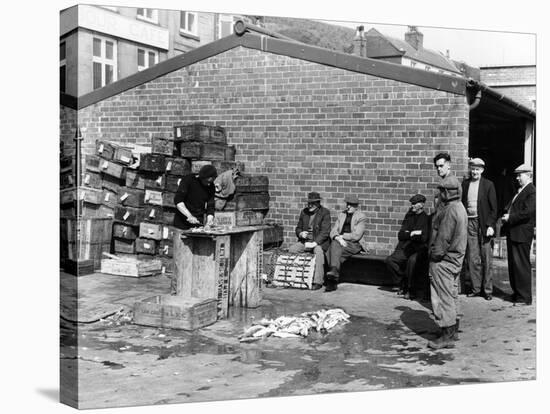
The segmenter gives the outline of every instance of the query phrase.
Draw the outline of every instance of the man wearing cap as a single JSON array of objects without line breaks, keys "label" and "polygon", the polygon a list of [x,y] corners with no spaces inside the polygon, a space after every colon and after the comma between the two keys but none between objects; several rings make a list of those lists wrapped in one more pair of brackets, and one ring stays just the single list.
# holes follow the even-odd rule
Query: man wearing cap
[{"label": "man wearing cap", "polygon": [[349,195],[345,197],[346,209],[338,214],[336,222],[332,228],[330,234],[331,241],[327,257],[330,270],[327,273],[325,279],[325,291],[328,292],[336,290],[340,272],[341,264],[351,256],[358,253],[362,250],[368,250],[364,236],[366,225],[367,216],[359,210],[359,201],[356,195]]},{"label": "man wearing cap", "polygon": [[213,183],[217,175],[217,171],[215,167],[211,165],[205,165],[200,170],[198,174],[191,174],[182,178],[174,198],[174,202],[177,209],[174,218],[174,226],[183,230],[204,225],[204,215],[207,214],[206,226],[212,225],[214,217],[215,205],[214,197],[215,195],[215,188]]},{"label": "man wearing cap", "polygon": [[502,216],[503,230],[507,237],[508,265],[510,284],[513,291],[512,298],[514,303],[532,304],[531,273],[530,250],[534,234],[536,215],[536,191],[532,181],[533,170],[531,166],[522,163],[514,172],[520,188],[506,209],[506,213]]},{"label": "man wearing cap", "polygon": [[430,280],[432,309],[436,322],[441,329],[440,334],[437,339],[428,343],[428,347],[436,349],[454,347],[453,341],[457,338],[458,324],[458,280],[465,254],[467,241],[467,215],[459,194],[460,184],[457,178],[451,175],[444,178],[438,186],[440,203],[440,211],[433,217],[432,229],[429,248],[429,276]]},{"label": "man wearing cap", "polygon": [[330,243],[331,218],[329,210],[321,205],[321,198],[319,192],[309,192],[307,198],[307,207],[301,211],[295,231],[298,241],[289,247],[289,252],[296,254],[311,250],[315,255],[315,267],[312,288],[314,290],[320,289],[323,283],[324,274],[325,254],[329,247]]},{"label": "man wearing cap", "polygon": [[487,300],[492,300],[492,250],[491,241],[495,234],[497,215],[497,201],[495,188],[492,182],[481,176],[486,165],[481,158],[474,158],[469,161],[469,173],[470,177],[462,182],[462,202],[467,211],[468,219],[468,233],[465,274],[471,283],[471,292],[466,296],[482,296]]},{"label": "man wearing cap", "polygon": [[393,253],[386,258],[386,264],[392,276],[394,283],[400,287],[398,294],[403,295],[406,299],[412,298],[411,285],[417,261],[420,256],[426,256],[429,227],[429,218],[423,209],[426,198],[420,194],[416,194],[408,200],[411,204],[409,211],[406,214],[398,234],[398,243]]}]

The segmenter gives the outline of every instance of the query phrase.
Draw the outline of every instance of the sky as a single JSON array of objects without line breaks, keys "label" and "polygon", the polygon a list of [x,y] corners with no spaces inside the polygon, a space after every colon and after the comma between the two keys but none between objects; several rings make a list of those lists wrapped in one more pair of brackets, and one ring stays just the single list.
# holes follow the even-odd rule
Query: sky
[{"label": "sky", "polygon": [[[464,62],[477,67],[486,66],[531,65],[536,64],[536,35],[532,33],[523,33],[499,31],[456,29],[452,29],[437,27],[428,27],[418,26],[418,30],[424,35],[424,47],[430,49],[444,53],[448,50],[452,59]],[[323,21],[327,23],[348,27],[355,28],[359,25],[365,25],[365,31],[375,28],[383,34],[403,40],[407,25],[367,23],[369,22]]]}]

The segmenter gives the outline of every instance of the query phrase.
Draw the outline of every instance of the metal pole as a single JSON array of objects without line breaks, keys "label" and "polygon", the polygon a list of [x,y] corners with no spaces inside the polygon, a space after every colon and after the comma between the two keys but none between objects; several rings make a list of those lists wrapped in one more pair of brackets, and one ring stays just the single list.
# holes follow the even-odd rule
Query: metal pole
[{"label": "metal pole", "polygon": [[83,139],[81,132],[79,127],[77,126],[74,139],[75,143],[75,174],[76,176],[74,181],[76,184],[75,194],[76,204],[76,216],[80,218],[82,214],[78,197],[79,188],[81,184],[81,143]]}]

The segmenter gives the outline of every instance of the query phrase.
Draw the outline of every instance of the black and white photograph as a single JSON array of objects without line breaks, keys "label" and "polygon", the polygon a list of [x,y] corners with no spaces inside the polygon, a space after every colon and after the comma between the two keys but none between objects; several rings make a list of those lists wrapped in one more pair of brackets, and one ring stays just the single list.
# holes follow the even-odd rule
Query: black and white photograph
[{"label": "black and white photograph", "polygon": [[[53,381],[34,386],[34,394],[53,410],[92,409],[170,410],[278,411],[334,411],[343,406],[377,412],[477,409],[534,407],[541,395],[542,325],[544,258],[544,238],[536,206],[544,206],[536,189],[544,184],[543,126],[537,116],[543,106],[539,25],[494,23],[500,14],[472,9],[474,21],[437,18],[452,13],[418,1],[416,13],[408,14],[400,2],[356,7],[348,1],[319,8],[246,3],[121,1],[50,5],[46,16],[57,30],[42,39],[60,65],[51,69],[48,117],[47,172],[36,162],[25,162],[25,192],[31,193],[25,215],[37,225],[47,215],[48,229],[19,230],[18,241],[30,236],[43,248],[13,242],[23,250],[17,264],[19,290],[6,290],[14,310],[31,306],[34,320],[19,319],[18,328],[31,333],[30,350],[40,348],[26,364],[36,371],[42,354],[48,353]],[[56,294],[25,299],[24,286],[36,277],[25,276],[26,262],[42,270],[38,283]],[[31,141],[42,133],[28,108],[18,127]],[[43,322],[49,340],[32,330],[46,301],[54,314]],[[41,210],[41,193],[47,191],[49,208]],[[27,147],[11,153],[21,163]],[[40,177],[53,184],[41,190]]]}]

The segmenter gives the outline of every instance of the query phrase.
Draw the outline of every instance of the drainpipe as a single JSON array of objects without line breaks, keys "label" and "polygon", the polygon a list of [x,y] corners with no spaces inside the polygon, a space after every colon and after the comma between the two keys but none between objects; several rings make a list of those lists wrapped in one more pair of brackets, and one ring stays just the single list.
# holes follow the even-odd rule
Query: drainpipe
[{"label": "drainpipe", "polygon": [[479,104],[481,100],[482,94],[481,89],[478,83],[471,78],[469,78],[467,84],[467,88],[472,91],[472,95],[475,90],[475,94],[474,99],[472,103],[469,103],[469,110],[471,111],[475,109]]}]

